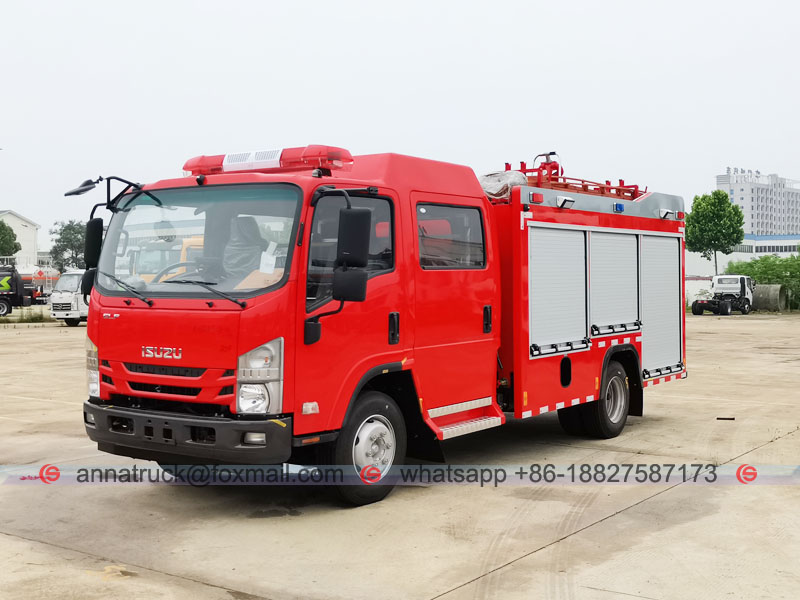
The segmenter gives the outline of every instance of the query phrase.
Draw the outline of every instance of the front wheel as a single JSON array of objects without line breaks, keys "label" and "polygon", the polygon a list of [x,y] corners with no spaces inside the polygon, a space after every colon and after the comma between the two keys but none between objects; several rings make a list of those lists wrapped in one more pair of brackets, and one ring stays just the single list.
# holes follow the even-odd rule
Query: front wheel
[{"label": "front wheel", "polygon": [[342,498],[355,505],[364,505],[381,500],[389,494],[395,485],[393,478],[395,465],[402,465],[405,460],[407,444],[406,428],[402,414],[394,400],[387,395],[376,391],[368,391],[360,395],[347,418],[336,441],[329,448],[326,463],[344,468],[344,480],[335,487]]},{"label": "front wheel", "polygon": [[582,405],[582,412],[583,422],[587,432],[590,436],[607,439],[618,436],[625,426],[629,409],[629,391],[627,375],[621,364],[612,360],[608,364],[604,373],[600,396],[597,401]]},{"label": "front wheel", "polygon": [[64,319],[65,324],[70,327],[77,327],[80,323],[80,319],[74,319],[70,318],[72,319]]},{"label": "front wheel", "polygon": [[5,299],[0,299],[0,317],[4,317],[10,315],[12,311],[10,303]]},{"label": "front wheel", "polygon": [[748,299],[744,299],[740,304],[740,308],[741,314],[746,315],[750,313],[752,309],[750,303]]}]

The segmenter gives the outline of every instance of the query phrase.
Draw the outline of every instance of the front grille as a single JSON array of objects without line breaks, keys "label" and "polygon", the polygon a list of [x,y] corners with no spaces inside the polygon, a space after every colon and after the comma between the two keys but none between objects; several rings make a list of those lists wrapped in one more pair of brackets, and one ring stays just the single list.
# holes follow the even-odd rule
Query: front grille
[{"label": "front grille", "polygon": [[118,407],[134,409],[183,414],[195,416],[212,417],[224,417],[229,418],[233,417],[228,406],[219,404],[197,403],[156,399],[152,398],[144,398],[118,394],[111,394],[108,404]]},{"label": "front grille", "polygon": [[108,376],[104,374],[102,374],[101,378],[102,382],[112,385],[113,385],[113,380]]},{"label": "front grille", "polygon": [[220,390],[219,395],[229,395],[234,393],[234,387],[231,385],[227,386],[225,386]]},{"label": "front grille", "polygon": [[172,366],[130,363],[125,362],[124,365],[129,372],[182,377],[199,377],[205,373],[206,369],[202,368],[195,368],[179,366]]},{"label": "front grille", "polygon": [[136,382],[131,381],[129,384],[131,388],[137,391],[166,394],[189,396],[196,396],[201,392],[201,388],[195,387],[183,387],[167,385]]},{"label": "front grille", "polygon": [[52,306],[52,310],[55,311],[69,311],[73,308],[72,307],[71,303],[53,303]]}]

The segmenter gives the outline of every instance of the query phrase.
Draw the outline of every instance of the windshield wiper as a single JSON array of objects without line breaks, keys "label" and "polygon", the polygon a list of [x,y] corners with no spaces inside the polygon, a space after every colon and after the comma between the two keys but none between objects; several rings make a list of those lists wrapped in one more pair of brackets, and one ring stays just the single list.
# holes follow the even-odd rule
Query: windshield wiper
[{"label": "windshield wiper", "polygon": [[132,286],[120,279],[114,276],[102,271],[97,271],[102,275],[110,279],[126,289],[139,299],[144,302],[149,306],[153,306],[153,301],[142,294]]},{"label": "windshield wiper", "polygon": [[184,279],[170,279],[161,283],[193,284],[200,286],[211,292],[244,308],[247,306],[246,302],[237,299],[227,294],[212,287],[210,287],[217,284],[214,282],[199,281]]}]

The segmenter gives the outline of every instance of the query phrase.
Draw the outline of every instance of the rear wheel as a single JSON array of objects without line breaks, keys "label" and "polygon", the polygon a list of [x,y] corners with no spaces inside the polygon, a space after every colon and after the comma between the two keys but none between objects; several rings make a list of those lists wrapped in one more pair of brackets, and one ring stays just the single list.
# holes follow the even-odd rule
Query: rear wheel
[{"label": "rear wheel", "polygon": [[12,311],[10,303],[5,299],[0,299],[0,317],[4,317],[10,315]]},{"label": "rear wheel", "polygon": [[368,391],[359,396],[336,441],[331,444],[324,462],[344,468],[344,482],[337,485],[337,491],[343,499],[353,504],[362,505],[379,501],[388,495],[394,487],[395,465],[402,465],[405,460],[407,444],[406,428],[402,414],[394,400],[387,395],[376,391]]},{"label": "rear wheel", "polygon": [[79,325],[80,323],[80,319],[64,319],[65,324],[70,327],[75,327]]},{"label": "rear wheel", "polygon": [[587,433],[592,436],[606,439],[618,436],[626,424],[629,407],[629,392],[627,375],[621,364],[615,361],[609,361],[604,374],[600,397],[597,401],[581,406],[583,421]]},{"label": "rear wheel", "polygon": [[731,315],[732,310],[731,301],[724,301],[719,303],[719,314],[727,316],[727,315]]},{"label": "rear wheel", "polygon": [[691,310],[693,315],[702,315],[704,311],[699,302],[695,301],[692,303]]}]

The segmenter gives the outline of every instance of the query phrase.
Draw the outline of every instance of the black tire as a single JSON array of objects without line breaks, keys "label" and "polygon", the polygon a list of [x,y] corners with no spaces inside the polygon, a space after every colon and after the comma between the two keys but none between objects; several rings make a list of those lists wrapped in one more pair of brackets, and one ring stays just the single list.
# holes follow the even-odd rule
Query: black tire
[{"label": "black tire", "polygon": [[[407,443],[406,428],[402,414],[394,400],[387,395],[376,391],[368,391],[361,394],[352,408],[339,434],[338,439],[323,450],[323,464],[342,466],[345,470],[344,481],[336,486],[337,493],[347,502],[356,505],[363,505],[376,502],[386,497],[394,487],[395,465],[401,465],[405,462]],[[391,448],[379,447],[381,454],[388,462],[380,479],[372,484],[364,483],[360,476],[360,472],[365,466],[357,462],[357,446],[363,447],[363,440],[357,437],[360,432],[368,431],[370,427],[375,428],[384,428],[387,423],[391,426],[391,434],[394,440]],[[395,451],[389,459],[390,449]],[[372,448],[381,445],[379,440]]]},{"label": "black tire", "polygon": [[752,309],[752,308],[748,299],[743,299],[740,305],[740,310],[741,314],[746,315],[750,313]]},{"label": "black tire", "polygon": [[691,308],[691,311],[693,315],[702,315],[704,311],[697,301],[693,301]]},{"label": "black tire", "polygon": [[570,435],[581,436],[587,434],[581,413],[583,408],[587,405],[578,405],[557,410],[559,422],[564,432]]},{"label": "black tire", "polygon": [[70,327],[76,327],[80,324],[81,320],[79,319],[64,319],[65,324]]},{"label": "black tire", "polygon": [[6,299],[0,299],[0,317],[5,317],[11,314],[12,310],[11,305]]},{"label": "black tire", "polygon": [[731,302],[727,301],[724,301],[719,303],[719,314],[726,316],[731,315],[732,309]]},{"label": "black tire", "polygon": [[581,414],[587,434],[593,437],[608,439],[618,436],[626,424],[629,408],[630,391],[628,386],[627,375],[621,364],[613,360],[608,363],[603,376],[598,400],[581,406]]}]

